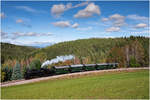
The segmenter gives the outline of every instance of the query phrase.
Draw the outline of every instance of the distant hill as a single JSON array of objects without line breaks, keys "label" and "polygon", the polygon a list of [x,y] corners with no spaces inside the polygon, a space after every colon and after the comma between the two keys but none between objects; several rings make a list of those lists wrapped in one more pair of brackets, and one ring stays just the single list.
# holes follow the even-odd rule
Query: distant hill
[{"label": "distant hill", "polygon": [[[109,57],[111,56],[110,53],[112,50],[112,48],[117,48],[115,51],[119,54],[116,54],[114,55],[118,57],[120,52],[120,47],[122,51],[121,51],[122,53],[125,52],[127,44],[130,48],[131,49],[135,49],[136,45],[133,44],[134,43],[136,40],[142,46],[140,50],[144,50],[142,51],[143,53],[145,58],[142,58],[147,60],[145,60],[147,63],[149,52],[149,38],[145,37],[136,37],[130,36],[132,37],[124,38],[98,38],[82,39],[73,41],[63,42],[49,46],[45,48],[39,49],[34,51],[30,56],[35,57],[33,56],[39,57],[39,60],[42,57],[44,57],[49,60],[56,57],[56,56],[67,55],[73,54],[74,55],[79,58],[81,62],[85,59],[88,63],[105,62],[107,59],[109,55]],[[135,56],[132,51],[129,55],[131,56]],[[126,55],[128,54],[122,54],[122,55]],[[133,45],[135,46],[132,46],[132,43]],[[118,49],[118,53],[117,51]],[[136,52],[138,52],[137,50]]]},{"label": "distant hill", "polygon": [[13,45],[15,44],[3,43],[1,41],[1,60],[2,64],[5,60],[12,59],[20,59],[24,58],[29,54],[35,50],[38,50],[36,48],[27,46]]},{"label": "distant hill", "polygon": [[45,48],[45,47],[54,45],[56,43],[51,43],[45,42],[47,43],[42,43],[30,44],[24,46],[30,46],[36,48]]}]

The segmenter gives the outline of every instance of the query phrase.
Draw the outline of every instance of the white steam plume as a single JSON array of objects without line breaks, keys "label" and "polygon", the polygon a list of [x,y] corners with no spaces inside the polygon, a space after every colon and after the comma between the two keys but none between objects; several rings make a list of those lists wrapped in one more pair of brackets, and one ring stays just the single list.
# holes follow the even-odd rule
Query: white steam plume
[{"label": "white steam plume", "polygon": [[67,55],[63,56],[58,56],[55,58],[54,59],[45,61],[41,66],[41,67],[49,65],[60,62],[61,60],[61,62],[65,62],[67,60],[75,59],[75,56],[73,55]]}]

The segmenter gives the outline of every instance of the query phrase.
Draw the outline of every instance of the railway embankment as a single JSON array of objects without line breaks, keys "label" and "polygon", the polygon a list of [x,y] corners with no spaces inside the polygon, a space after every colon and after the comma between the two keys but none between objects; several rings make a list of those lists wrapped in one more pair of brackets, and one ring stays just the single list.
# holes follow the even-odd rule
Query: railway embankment
[{"label": "railway embankment", "polygon": [[106,72],[113,72],[117,71],[115,72],[122,71],[131,71],[145,69],[149,70],[150,68],[148,67],[141,67],[137,68],[119,68],[115,69],[103,70],[98,70],[90,71],[82,72],[72,73],[59,75],[44,77],[38,78],[26,80],[22,79],[22,80],[13,81],[5,82],[1,83],[1,87],[4,87],[18,85],[25,84],[37,82],[47,80],[61,78],[68,77],[83,76],[81,75],[85,76],[84,75],[96,74]]}]

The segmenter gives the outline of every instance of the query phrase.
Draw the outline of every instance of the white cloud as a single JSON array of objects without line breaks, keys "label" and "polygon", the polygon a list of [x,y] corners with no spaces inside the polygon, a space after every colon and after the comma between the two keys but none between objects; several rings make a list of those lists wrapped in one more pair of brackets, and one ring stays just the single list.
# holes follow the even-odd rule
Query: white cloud
[{"label": "white cloud", "polygon": [[49,44],[53,42],[47,41],[36,41],[34,42],[30,42],[27,44],[37,44],[35,45],[40,44],[45,44],[49,43]]},{"label": "white cloud", "polygon": [[125,19],[120,19],[122,20],[116,20],[113,22],[114,26],[120,27],[126,25],[125,21],[123,20]]},{"label": "white cloud", "polygon": [[93,16],[92,15],[92,13],[87,12],[83,10],[81,10],[76,14],[73,16],[76,18],[85,18]]},{"label": "white cloud", "polygon": [[66,5],[62,4],[53,5],[51,9],[51,13],[57,17],[60,17],[61,14],[65,12],[65,11],[70,9],[79,7],[84,6],[88,4],[88,2],[83,2],[74,6],[72,6],[72,3],[67,3]]},{"label": "white cloud", "polygon": [[60,21],[52,23],[53,25],[59,27],[63,28],[68,27],[76,28],[80,25],[77,23],[72,24],[68,21]]},{"label": "white cloud", "polygon": [[89,2],[87,1],[85,2],[83,2],[74,6],[73,8],[75,8],[83,6],[88,5]]},{"label": "white cloud", "polygon": [[127,17],[128,19],[139,20],[144,21],[148,21],[148,17],[136,15],[135,14],[133,15],[128,15]]},{"label": "white cloud", "polygon": [[1,14],[0,12],[0,17],[3,18],[5,18],[5,14],[2,12]]},{"label": "white cloud", "polygon": [[143,28],[147,27],[147,24],[143,23],[140,23],[136,25],[135,28]]},{"label": "white cloud", "polygon": [[107,28],[106,31],[107,32],[116,32],[120,31],[120,28],[118,27],[109,27],[111,28]]},{"label": "white cloud", "polygon": [[126,23],[125,22],[125,16],[123,16],[119,14],[114,14],[112,15],[111,15],[107,18],[102,18],[101,20],[104,22],[110,22],[108,24],[112,26],[108,28],[104,31],[109,32],[115,32],[120,31],[120,27],[128,24]]},{"label": "white cloud", "polygon": [[125,18],[125,17],[118,14],[115,14],[108,17],[111,19],[114,20],[120,20]]},{"label": "white cloud", "polygon": [[109,15],[109,19],[113,21],[113,25],[117,27],[118,27],[122,26],[126,24],[125,21],[125,16],[123,16],[119,14],[115,14],[110,16]]},{"label": "white cloud", "polygon": [[32,8],[28,6],[15,6],[15,8],[23,10],[28,12],[35,13],[45,13],[45,11],[41,10],[37,10]]},{"label": "white cloud", "polygon": [[58,17],[59,16],[66,10],[65,5],[61,4],[57,5],[53,5],[53,7],[51,9],[51,13]]},{"label": "white cloud", "polygon": [[26,33],[14,32],[16,33],[12,33],[16,36],[38,36],[39,34],[34,33],[36,32],[30,32]]},{"label": "white cloud", "polygon": [[120,27],[126,25],[128,23],[125,23],[125,16],[123,16],[119,14],[114,14],[112,15],[107,18],[102,18],[101,20],[104,22],[110,22],[107,24],[111,24],[113,28],[114,27]]},{"label": "white cloud", "polygon": [[110,20],[107,18],[102,18],[102,20],[103,22],[108,21]]},{"label": "white cloud", "polygon": [[9,37],[8,38],[8,33],[1,31],[0,30],[1,35],[1,39],[8,39]]},{"label": "white cloud", "polygon": [[26,23],[25,21],[21,19],[17,19],[16,22],[17,23],[29,28],[33,27],[31,25]]},{"label": "white cloud", "polygon": [[88,4],[86,8],[77,12],[78,13],[73,16],[76,18],[85,18],[93,16],[93,14],[101,15],[100,14],[100,10],[99,6],[94,4],[95,3],[92,3]]},{"label": "white cloud", "polygon": [[40,44],[43,48],[46,44],[47,46],[55,43],[53,42],[55,41],[32,41],[26,40],[28,41],[24,40],[22,41],[16,40],[12,40],[10,41],[5,41],[5,42],[18,45],[32,46],[40,46]]},{"label": "white cloud", "polygon": [[71,25],[69,21],[59,21],[51,24],[53,24],[53,25],[64,28],[65,27],[70,27]]},{"label": "white cloud", "polygon": [[29,12],[38,12],[36,10],[30,7],[26,6],[16,6],[17,9],[22,9]]},{"label": "white cloud", "polygon": [[67,3],[66,8],[67,9],[71,9],[72,7],[72,3]]},{"label": "white cloud", "polygon": [[141,31],[137,32],[139,31],[129,32],[128,33],[134,34],[138,34],[149,33],[149,31],[148,30],[145,30]]},{"label": "white cloud", "polygon": [[29,32],[25,33],[21,32],[14,32],[13,35],[12,39],[16,39],[22,37],[33,37],[46,36],[51,36],[53,34],[51,33],[43,33]]},{"label": "white cloud", "polygon": [[77,23],[76,23],[72,25],[72,28],[76,28],[80,25]]},{"label": "white cloud", "polygon": [[89,27],[83,28],[77,28],[77,30],[84,31],[91,30],[92,28],[90,25]]}]

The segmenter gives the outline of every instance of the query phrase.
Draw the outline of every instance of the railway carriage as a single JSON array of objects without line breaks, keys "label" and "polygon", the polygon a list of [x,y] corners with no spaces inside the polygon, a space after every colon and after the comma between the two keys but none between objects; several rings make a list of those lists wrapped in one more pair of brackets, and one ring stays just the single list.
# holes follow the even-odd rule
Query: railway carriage
[{"label": "railway carriage", "polygon": [[118,67],[118,63],[109,63],[111,64],[113,69],[117,68]]},{"label": "railway carriage", "polygon": [[117,68],[118,64],[119,63],[102,63],[100,64],[96,64],[96,69],[99,70],[109,69],[113,69]]},{"label": "railway carriage", "polygon": [[96,64],[84,64],[85,71],[89,71],[96,70]]},{"label": "railway carriage", "polygon": [[75,72],[79,72],[84,71],[84,65],[83,64],[79,64],[77,65],[70,65],[70,70],[72,73]]},{"label": "railway carriage", "polygon": [[101,63],[103,64],[96,64],[96,69],[98,70],[102,70],[106,69],[107,65],[106,63]]},{"label": "railway carriage", "polygon": [[70,72],[70,66],[58,66],[60,67],[54,66],[52,69],[54,70],[55,74],[65,74]]}]

